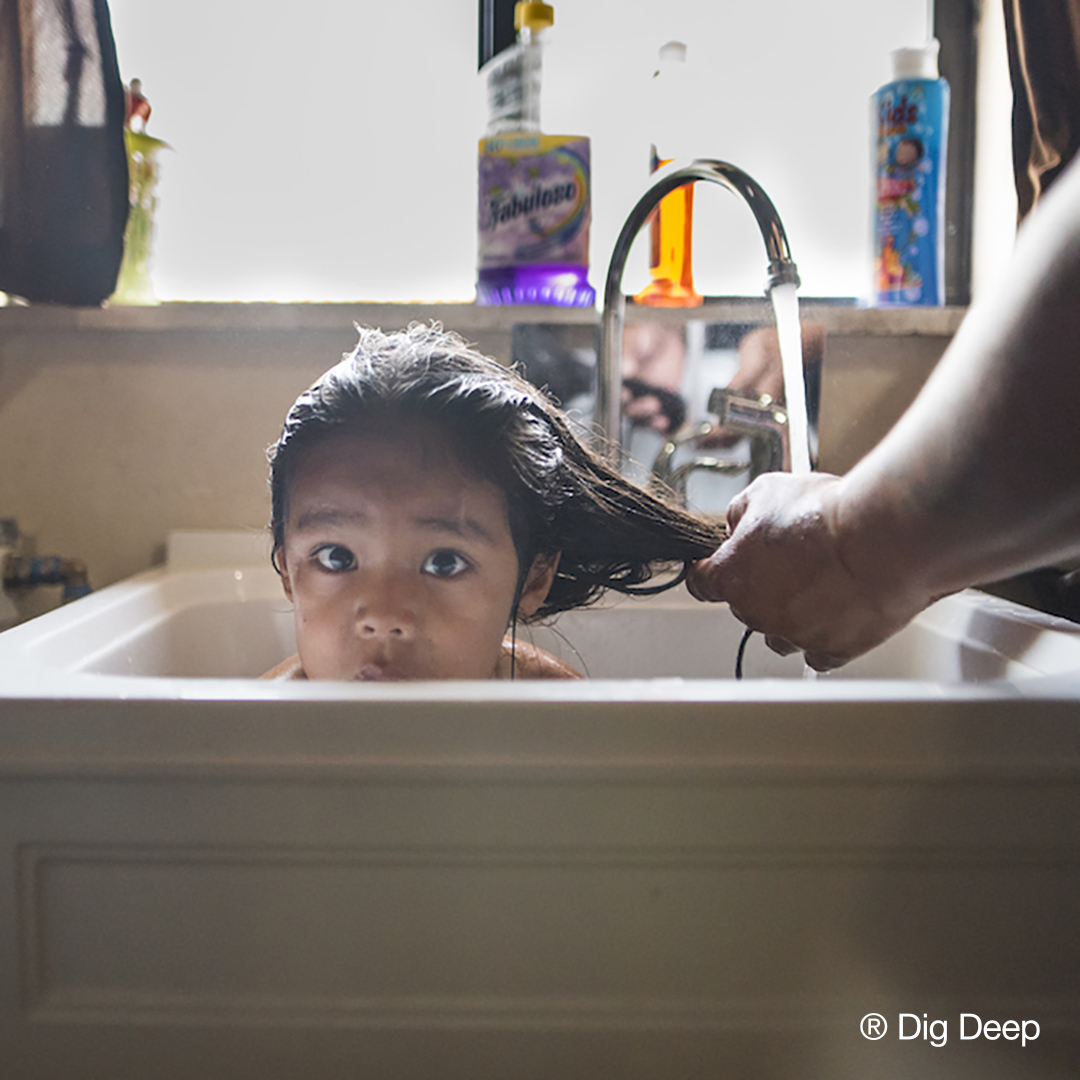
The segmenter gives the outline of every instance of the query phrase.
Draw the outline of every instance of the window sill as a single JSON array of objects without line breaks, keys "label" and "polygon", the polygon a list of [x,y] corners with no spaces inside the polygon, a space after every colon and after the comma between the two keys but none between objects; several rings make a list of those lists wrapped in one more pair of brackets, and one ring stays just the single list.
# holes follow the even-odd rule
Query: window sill
[{"label": "window sill", "polygon": [[[393,328],[415,321],[437,320],[465,334],[488,331],[508,331],[518,323],[598,324],[597,309],[544,306],[487,307],[466,303],[225,303],[171,302],[149,307],[117,306],[98,308],[74,308],[50,305],[0,307],[0,334],[44,332],[171,332],[276,333],[337,331],[351,322]],[[809,299],[801,304],[801,319],[824,324],[828,333],[843,336],[951,336],[958,328],[966,311],[965,307],[888,309],[871,309]],[[709,298],[699,309],[667,310],[627,306],[628,322],[681,322],[696,318],[711,323],[763,322],[771,319],[764,301],[750,298]]]}]

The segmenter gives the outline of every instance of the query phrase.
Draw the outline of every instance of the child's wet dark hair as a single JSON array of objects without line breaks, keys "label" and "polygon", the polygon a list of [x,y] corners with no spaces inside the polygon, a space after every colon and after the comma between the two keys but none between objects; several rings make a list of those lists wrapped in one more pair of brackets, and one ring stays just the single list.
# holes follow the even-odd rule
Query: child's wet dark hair
[{"label": "child's wet dark hair", "polygon": [[[698,518],[634,486],[576,439],[564,415],[543,393],[512,370],[470,349],[460,337],[439,327],[416,324],[394,334],[361,327],[358,347],[299,397],[288,414],[280,439],[269,451],[274,554],[284,546],[290,483],[303,452],[331,434],[362,431],[367,424],[418,418],[438,424],[458,450],[463,468],[498,485],[506,495],[510,527],[522,578],[538,555],[562,554],[549,596],[530,621],[589,604],[609,589],[632,594],[659,592],[680,582],[690,562],[710,555],[727,535],[723,525]],[[655,575],[678,569],[675,578],[649,586]]]}]

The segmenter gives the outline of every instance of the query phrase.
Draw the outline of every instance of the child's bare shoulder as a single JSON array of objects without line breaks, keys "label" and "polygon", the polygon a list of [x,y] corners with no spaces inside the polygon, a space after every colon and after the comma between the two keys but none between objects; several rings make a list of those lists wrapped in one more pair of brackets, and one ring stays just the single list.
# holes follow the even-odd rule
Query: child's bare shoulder
[{"label": "child's bare shoulder", "polygon": [[259,678],[265,680],[306,680],[307,676],[304,671],[298,654],[293,654],[263,674]]},{"label": "child's bare shoulder", "polygon": [[497,676],[502,679],[511,679],[511,657],[513,657],[513,678],[518,679],[582,679],[583,675],[573,667],[544,650],[530,643],[519,641],[514,643],[504,638]]}]

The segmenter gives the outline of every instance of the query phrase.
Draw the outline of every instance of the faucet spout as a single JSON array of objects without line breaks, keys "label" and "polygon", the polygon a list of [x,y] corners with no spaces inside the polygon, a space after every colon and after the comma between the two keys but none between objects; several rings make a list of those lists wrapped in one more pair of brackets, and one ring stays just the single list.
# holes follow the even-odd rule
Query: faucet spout
[{"label": "faucet spout", "polygon": [[662,198],[686,184],[702,181],[717,183],[741,197],[753,212],[764,241],[768,257],[767,295],[780,284],[800,284],[780,217],[765,191],[744,171],[726,162],[703,159],[663,175],[642,196],[629,214],[615,243],[605,283],[596,394],[595,417],[601,442],[600,451],[612,456],[621,465],[622,452],[620,439],[623,328],[625,319],[625,297],[622,291],[622,277],[629,252],[638,233]]}]

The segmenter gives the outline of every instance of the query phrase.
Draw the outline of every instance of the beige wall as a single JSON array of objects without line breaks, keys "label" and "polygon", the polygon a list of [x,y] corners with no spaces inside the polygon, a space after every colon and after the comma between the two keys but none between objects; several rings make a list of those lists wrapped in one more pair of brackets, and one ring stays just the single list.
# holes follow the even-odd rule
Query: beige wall
[{"label": "beige wall", "polygon": [[[265,529],[269,512],[265,454],[295,396],[354,343],[353,318],[388,328],[437,314],[493,355],[508,359],[511,317],[468,307],[439,308],[230,307],[169,305],[152,311],[74,312],[43,309],[0,309],[0,517],[16,517],[24,533],[36,537],[38,552],[83,559],[97,589],[160,561],[168,531],[183,528]],[[914,395],[948,340],[948,334],[884,334],[874,312],[827,312],[822,317],[832,324],[825,360],[821,436],[822,466],[835,470],[847,468],[879,438]],[[543,314],[547,321],[587,322],[593,312]]]},{"label": "beige wall", "polygon": [[98,587],[145,568],[160,558],[165,535],[173,528],[263,528],[268,518],[265,448],[274,438],[291,400],[347,346],[349,335],[255,335],[119,333],[89,333],[31,335],[5,342],[0,363],[0,505],[3,515],[16,517],[24,532],[37,535],[38,550],[80,558],[89,565],[93,583]]},{"label": "beige wall", "polygon": [[846,472],[876,444],[912,402],[949,343],[951,335],[941,334],[893,336],[858,333],[833,333],[828,336],[822,375],[819,463],[821,469],[840,474]]}]

